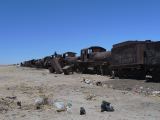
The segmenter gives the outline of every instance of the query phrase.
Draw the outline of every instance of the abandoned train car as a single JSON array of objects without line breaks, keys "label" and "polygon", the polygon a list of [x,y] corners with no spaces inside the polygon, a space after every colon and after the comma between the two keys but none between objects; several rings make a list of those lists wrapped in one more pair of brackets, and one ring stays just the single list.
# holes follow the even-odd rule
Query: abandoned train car
[{"label": "abandoned train car", "polygon": [[65,75],[66,73],[66,75],[70,73],[68,72],[72,72],[73,74],[73,71],[76,71],[76,67],[75,66],[77,62],[77,60],[76,53],[72,52],[66,52],[61,55],[55,56],[50,60],[51,66],[50,65],[49,70],[52,74],[53,72],[60,73],[64,72]]},{"label": "abandoned train car", "polygon": [[88,48],[86,48],[81,50],[80,60],[76,61],[78,62],[78,68],[80,72],[85,73],[100,74],[105,75],[110,74],[110,66],[109,68],[111,61],[111,53],[110,51],[106,51],[106,49],[102,47],[98,46],[92,46]]},{"label": "abandoned train car", "polygon": [[155,42],[148,40],[144,41],[128,41],[113,45],[113,47],[111,51],[112,57],[112,70],[116,71],[115,72],[115,75],[121,78],[121,77],[128,78],[144,79],[151,80],[156,82],[160,81],[160,42]]},{"label": "abandoned train car", "polygon": [[21,65],[22,66],[28,67],[45,68],[49,69],[50,72],[69,74],[71,72],[76,72],[92,74],[110,75],[113,73],[120,78],[128,78],[141,79],[145,79],[157,82],[160,82],[160,41],[156,42],[149,40],[145,40],[147,41],[128,41],[120,43],[113,45],[112,50],[108,52],[105,48],[98,46],[90,46],[92,47],[82,49],[80,53],[80,56],[76,57],[76,53],[72,52],[67,52],[63,54],[57,54],[55,51],[55,55],[47,56],[41,59],[35,59],[23,62]]}]

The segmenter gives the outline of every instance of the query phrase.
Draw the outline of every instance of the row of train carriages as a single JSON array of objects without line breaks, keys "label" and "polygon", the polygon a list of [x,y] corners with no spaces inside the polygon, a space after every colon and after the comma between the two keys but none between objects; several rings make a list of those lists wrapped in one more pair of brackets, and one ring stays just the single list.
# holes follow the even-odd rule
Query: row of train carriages
[{"label": "row of train carriages", "polygon": [[63,73],[67,75],[74,72],[86,74],[90,74],[109,75],[113,77],[125,78],[140,79],[148,81],[156,82],[160,82],[160,41],[155,41],[148,40],[144,41],[128,41],[120,43],[113,45],[111,51],[107,51],[105,48],[98,46],[92,46],[88,48],[85,48],[80,51],[80,56],[76,56],[76,53],[72,52],[67,52],[63,54],[57,54],[55,51],[54,55],[48,56],[42,59],[25,61],[21,64],[21,66],[28,67],[40,68],[44,68],[49,69],[50,72],[59,74]]}]

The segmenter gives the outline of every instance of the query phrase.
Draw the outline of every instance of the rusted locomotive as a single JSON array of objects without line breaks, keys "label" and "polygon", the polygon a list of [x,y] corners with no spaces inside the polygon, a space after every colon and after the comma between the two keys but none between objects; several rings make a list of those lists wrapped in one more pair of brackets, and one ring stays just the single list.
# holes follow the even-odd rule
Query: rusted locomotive
[{"label": "rusted locomotive", "polygon": [[129,78],[144,79],[151,80],[156,82],[160,81],[160,42],[155,42],[148,40],[144,41],[128,41],[113,45],[113,47],[111,51],[112,55],[112,64],[111,66],[115,73],[115,75],[121,78],[123,77],[125,78]]},{"label": "rusted locomotive", "polygon": [[51,67],[49,68],[50,72],[62,73],[62,72],[67,75],[68,74],[71,72],[73,73],[74,72],[86,73],[95,74],[101,74],[105,75],[110,74],[110,70],[111,72],[109,65],[110,67],[111,57],[111,53],[110,51],[106,51],[106,49],[98,46],[92,46],[88,48],[86,48],[81,50],[81,53],[79,57],[76,57],[76,53],[72,52],[67,52],[62,55],[63,56],[53,58],[51,61]]},{"label": "rusted locomotive", "polygon": [[91,47],[83,49],[82,48],[80,58],[77,62],[78,66],[77,66],[80,72],[85,73],[101,74],[104,75],[110,74],[110,66],[109,68],[111,61],[111,53],[110,51],[106,51],[106,49],[99,46],[91,46]]},{"label": "rusted locomotive", "polygon": [[65,62],[66,65],[71,64],[75,64],[77,61],[76,53],[72,52],[67,52],[63,53],[63,58]]},{"label": "rusted locomotive", "polygon": [[78,58],[76,55],[76,53],[72,52],[67,52],[63,54],[57,54],[55,51],[55,54],[50,56],[45,57],[41,59],[26,61],[21,64],[21,66],[29,67],[42,68],[47,68],[52,73],[63,73],[67,75],[67,74],[75,72],[85,73],[92,74],[111,75],[112,73],[120,78],[128,78],[141,79],[145,79],[157,82],[160,82],[160,41],[156,42],[150,41],[151,40],[147,40],[145,41],[128,41],[113,45],[111,52],[106,50],[105,48],[98,46],[92,46],[88,48],[82,49]]},{"label": "rusted locomotive", "polygon": [[34,59],[22,62],[21,65],[21,66],[26,67],[39,68],[44,68],[48,69],[51,64],[50,61],[52,58],[52,56],[47,56],[41,59]]},{"label": "rusted locomotive", "polygon": [[73,72],[77,72],[77,64],[78,56],[77,58],[76,53],[72,52],[67,52],[63,54],[63,59],[64,63],[63,68],[62,68],[65,75],[68,75],[71,71],[73,75]]},{"label": "rusted locomotive", "polygon": [[26,61],[25,61],[21,63],[21,66],[26,67],[34,67],[36,62],[36,60],[34,59]]},{"label": "rusted locomotive", "polygon": [[49,70],[51,73],[55,72],[59,74],[62,73],[66,74],[66,75],[70,73],[71,71],[73,74],[73,71],[76,71],[76,67],[75,66],[77,62],[77,60],[76,53],[72,52],[67,52],[61,55],[57,55],[59,56],[55,55],[50,61],[51,65],[49,68]]}]

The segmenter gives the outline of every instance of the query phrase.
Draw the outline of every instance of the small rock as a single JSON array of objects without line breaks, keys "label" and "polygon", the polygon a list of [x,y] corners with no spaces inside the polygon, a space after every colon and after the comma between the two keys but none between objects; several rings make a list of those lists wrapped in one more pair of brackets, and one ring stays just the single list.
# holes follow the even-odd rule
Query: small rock
[{"label": "small rock", "polygon": [[17,107],[18,105],[20,110],[21,109],[21,105],[22,107],[21,102],[22,101],[18,101],[17,103]]},{"label": "small rock", "polygon": [[80,107],[80,115],[86,115],[86,111],[85,111],[84,107]]},{"label": "small rock", "polygon": [[102,86],[102,82],[96,82],[97,87],[98,86]]},{"label": "small rock", "polygon": [[37,110],[41,109],[41,108],[38,104],[36,107]]},{"label": "small rock", "polygon": [[101,112],[108,111],[109,112],[113,112],[114,110],[113,106],[110,105],[111,103],[104,101],[102,101],[101,108]]}]

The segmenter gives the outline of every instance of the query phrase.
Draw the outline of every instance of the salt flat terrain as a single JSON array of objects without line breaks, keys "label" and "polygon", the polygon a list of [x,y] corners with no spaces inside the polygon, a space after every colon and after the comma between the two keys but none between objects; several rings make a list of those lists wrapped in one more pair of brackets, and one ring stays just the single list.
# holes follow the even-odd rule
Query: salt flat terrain
[{"label": "salt flat terrain", "polygon": [[[156,96],[141,94],[130,90],[126,91],[121,88],[126,87],[126,84],[122,84],[120,80],[113,80],[106,76],[94,75],[88,75],[76,74],[66,76],[62,74],[49,74],[48,70],[40,69],[26,68],[14,66],[0,66],[0,120],[160,120],[160,97]],[[65,103],[65,104],[70,103],[72,106],[70,110],[71,111],[57,112],[55,106],[53,105],[55,101],[61,101]],[[114,112],[101,112],[101,102],[104,100],[110,102],[113,106],[115,110]],[[51,104],[41,106],[41,108],[37,110],[35,104],[35,100],[42,96],[47,97]],[[80,116],[80,107],[84,107],[86,111],[86,115]],[[106,83],[101,86],[97,86],[95,82],[99,82]],[[160,89],[160,83],[157,83],[156,90]],[[21,101],[21,107],[17,106],[17,101]],[[90,81],[90,84],[83,82],[84,79]],[[130,87],[135,86],[132,83]],[[153,88],[154,84],[151,83]],[[136,84],[139,85],[138,81]],[[116,89],[119,87],[120,89]]]}]

